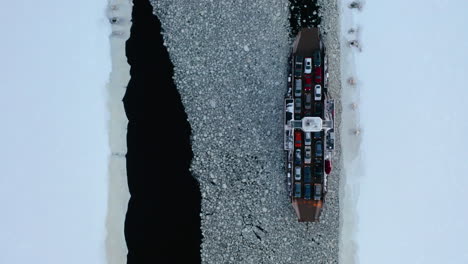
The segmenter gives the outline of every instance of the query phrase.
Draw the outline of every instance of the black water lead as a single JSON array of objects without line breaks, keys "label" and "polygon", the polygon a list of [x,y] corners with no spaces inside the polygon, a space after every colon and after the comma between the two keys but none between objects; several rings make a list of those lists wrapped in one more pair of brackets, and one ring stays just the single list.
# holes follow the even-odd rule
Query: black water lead
[{"label": "black water lead", "polygon": [[133,6],[131,34],[126,43],[126,55],[131,68],[130,73],[131,77],[123,101],[126,114],[129,120],[127,134],[127,178],[131,196],[125,222],[125,236],[128,249],[127,264],[156,263],[201,263],[200,250],[201,239],[200,222],[200,205],[201,197],[198,183],[188,171],[193,156],[190,143],[191,129],[178,92],[172,79],[173,67],[161,35],[161,25],[157,17],[153,15],[153,9],[148,0],[134,0]]}]

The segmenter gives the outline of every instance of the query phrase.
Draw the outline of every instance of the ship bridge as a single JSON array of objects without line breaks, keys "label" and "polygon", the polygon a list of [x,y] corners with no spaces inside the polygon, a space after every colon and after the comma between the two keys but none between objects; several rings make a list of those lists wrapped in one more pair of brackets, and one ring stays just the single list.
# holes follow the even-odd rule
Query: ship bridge
[{"label": "ship bridge", "polygon": [[291,125],[293,129],[300,129],[304,131],[305,132],[318,132],[322,130],[326,130],[334,128],[333,127],[333,121],[331,120],[323,120],[322,118],[318,117],[305,117],[300,120],[293,120],[291,121]]}]

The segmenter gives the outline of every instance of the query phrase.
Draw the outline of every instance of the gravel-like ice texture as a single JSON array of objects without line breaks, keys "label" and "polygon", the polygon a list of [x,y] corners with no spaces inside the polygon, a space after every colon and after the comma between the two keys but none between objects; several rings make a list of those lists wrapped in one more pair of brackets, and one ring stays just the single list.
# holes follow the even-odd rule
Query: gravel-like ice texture
[{"label": "gravel-like ice texture", "polygon": [[[194,176],[199,180],[202,194],[202,263],[338,263],[339,225],[339,190],[340,138],[338,133],[337,138],[334,173],[329,177],[329,190],[320,223],[299,223],[288,198],[285,181],[283,142],[283,104],[287,75],[287,60],[293,39],[289,39],[289,2],[284,0],[228,1],[204,0],[192,1],[152,0],[155,12],[162,24],[165,43],[175,68],[175,82],[181,96],[192,130],[192,145],[194,156],[191,169]],[[323,34],[329,58],[331,95],[337,99],[336,125],[340,125],[340,99],[338,20],[336,0],[321,3]]]}]

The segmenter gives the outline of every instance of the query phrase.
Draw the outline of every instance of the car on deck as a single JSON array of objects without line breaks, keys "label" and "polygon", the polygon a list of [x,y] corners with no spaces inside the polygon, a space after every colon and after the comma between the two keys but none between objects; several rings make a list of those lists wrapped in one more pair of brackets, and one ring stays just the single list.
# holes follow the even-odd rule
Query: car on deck
[{"label": "car on deck", "polygon": [[320,101],[316,101],[314,104],[313,109],[313,114],[314,116],[318,116],[321,117],[323,113],[323,106],[321,102]]},{"label": "car on deck", "polygon": [[295,79],[295,83],[294,94],[295,97],[301,97],[302,93],[302,79]]},{"label": "car on deck", "polygon": [[315,154],[316,158],[319,158],[323,156],[323,152],[322,141],[320,140],[318,141],[316,141],[316,150]]},{"label": "car on deck", "polygon": [[312,81],[312,76],[310,74],[306,74],[305,76],[304,74],[304,92],[308,92],[312,90],[313,80]]},{"label": "car on deck", "polygon": [[312,140],[311,136],[311,132],[304,132],[304,145],[309,146],[311,145]]},{"label": "car on deck", "polygon": [[312,190],[311,189],[311,185],[309,184],[305,184],[304,187],[304,199],[309,200],[311,199],[311,194]]},{"label": "car on deck", "polygon": [[313,53],[313,66],[316,67],[321,66],[321,57],[320,50],[315,50]]},{"label": "car on deck", "polygon": [[295,99],[294,112],[294,119],[298,120],[298,118],[299,120],[302,112],[302,102],[301,98],[297,98]]},{"label": "car on deck", "polygon": [[294,174],[295,180],[300,181],[301,179],[301,168],[300,166],[296,166],[295,168],[295,172]]},{"label": "car on deck", "polygon": [[296,56],[295,59],[295,65],[294,70],[295,68],[294,75],[297,78],[301,78],[303,70],[302,71],[303,63],[303,57],[301,56]]},{"label": "car on deck", "polygon": [[295,130],[294,133],[294,145],[296,148],[300,148],[302,145],[302,132],[299,130]]},{"label": "car on deck", "polygon": [[307,110],[311,110],[312,108],[312,94],[310,92],[306,92],[304,98],[305,96],[304,109]]},{"label": "car on deck", "polygon": [[296,198],[300,198],[302,193],[301,192],[301,183],[299,182],[295,182],[294,189],[294,197]]},{"label": "car on deck", "polygon": [[322,70],[320,66],[318,66],[314,68],[314,82],[317,84],[321,84],[322,80]]},{"label": "car on deck", "polygon": [[304,178],[304,182],[307,183],[311,183],[312,181],[312,174],[311,167],[309,166],[304,166],[303,170]]},{"label": "car on deck", "polygon": [[304,163],[306,164],[310,164],[312,160],[312,157],[311,146],[305,146],[304,149],[305,154],[304,155]]},{"label": "car on deck", "polygon": [[317,84],[316,86],[315,84],[314,91],[314,100],[319,101],[320,101],[322,97],[321,94],[321,85]]},{"label": "car on deck", "polygon": [[304,73],[306,74],[310,74],[312,71],[312,58],[308,57],[306,57],[305,60]]},{"label": "car on deck", "polygon": [[300,148],[299,148],[295,150],[295,156],[294,161],[295,159],[295,165],[301,165],[302,163],[302,152]]},{"label": "car on deck", "polygon": [[325,160],[325,172],[327,175],[331,173],[332,167],[332,165],[331,160],[327,160],[329,159]]},{"label": "car on deck", "polygon": [[314,184],[314,200],[321,200],[322,196],[322,185],[320,184]]},{"label": "car on deck", "polygon": [[313,133],[313,138],[315,139],[319,139],[323,136],[321,136],[321,131],[318,131]]}]

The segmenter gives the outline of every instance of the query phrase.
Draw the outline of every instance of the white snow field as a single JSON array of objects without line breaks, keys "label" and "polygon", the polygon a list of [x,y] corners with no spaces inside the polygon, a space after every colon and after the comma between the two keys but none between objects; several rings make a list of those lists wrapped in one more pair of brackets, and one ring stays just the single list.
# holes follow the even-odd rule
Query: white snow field
[{"label": "white snow field", "polygon": [[[468,101],[468,32],[467,1],[460,0],[450,1],[426,0],[366,1],[361,11],[347,8],[349,1],[340,0],[342,54],[343,112],[342,141],[344,172],[342,180],[340,263],[384,264],[389,263],[468,263],[468,227],[468,161],[468,120],[466,108]],[[351,28],[359,28],[359,41],[362,51],[346,45],[347,41],[354,39],[356,35],[346,32]],[[349,76],[355,76],[358,82],[353,86],[346,82]]]},{"label": "white snow field", "polygon": [[[112,53],[109,38],[119,37],[124,38],[125,34],[114,35],[107,16],[108,4],[114,1],[102,1],[87,0],[76,3],[54,0],[36,2],[23,0],[3,3],[0,13],[4,21],[0,26],[2,37],[0,44],[0,55],[2,59],[0,66],[1,91],[0,116],[2,123],[0,134],[0,144],[2,148],[0,159],[0,201],[2,205],[2,215],[0,219],[0,246],[2,250],[0,263],[23,264],[49,264],[118,263],[124,263],[126,253],[122,222],[126,208],[108,209],[108,201],[118,191],[124,201],[127,194],[126,185],[113,184],[109,174],[116,170],[122,175],[125,163],[114,159],[125,159],[118,154],[125,152],[125,130],[115,129],[125,127],[126,120],[111,119],[119,115],[126,116],[113,100],[118,100],[120,104],[124,86],[115,91],[116,76],[109,83],[109,74],[119,72],[119,66],[111,65],[111,57],[122,56],[123,46],[118,47],[113,42]],[[106,261],[106,249],[113,254]],[[116,256],[125,256],[118,261],[114,261]],[[108,220],[117,215],[114,222]],[[111,190],[119,185],[121,189]]]},{"label": "white snow field", "polygon": [[106,254],[108,263],[126,263],[126,256],[128,252],[124,234],[124,226],[128,203],[130,196],[128,189],[125,154],[127,153],[126,136],[128,122],[123,105],[122,99],[125,93],[130,77],[130,69],[125,52],[125,44],[130,35],[132,4],[132,0],[109,0],[106,12],[107,16],[110,21],[116,21],[111,25],[110,44],[110,52],[112,60],[112,67],[108,84],[107,83],[108,96],[107,105],[110,116],[108,121],[109,135],[109,143],[111,154],[109,160],[109,183],[108,208],[106,220],[107,233],[106,242]]}]

